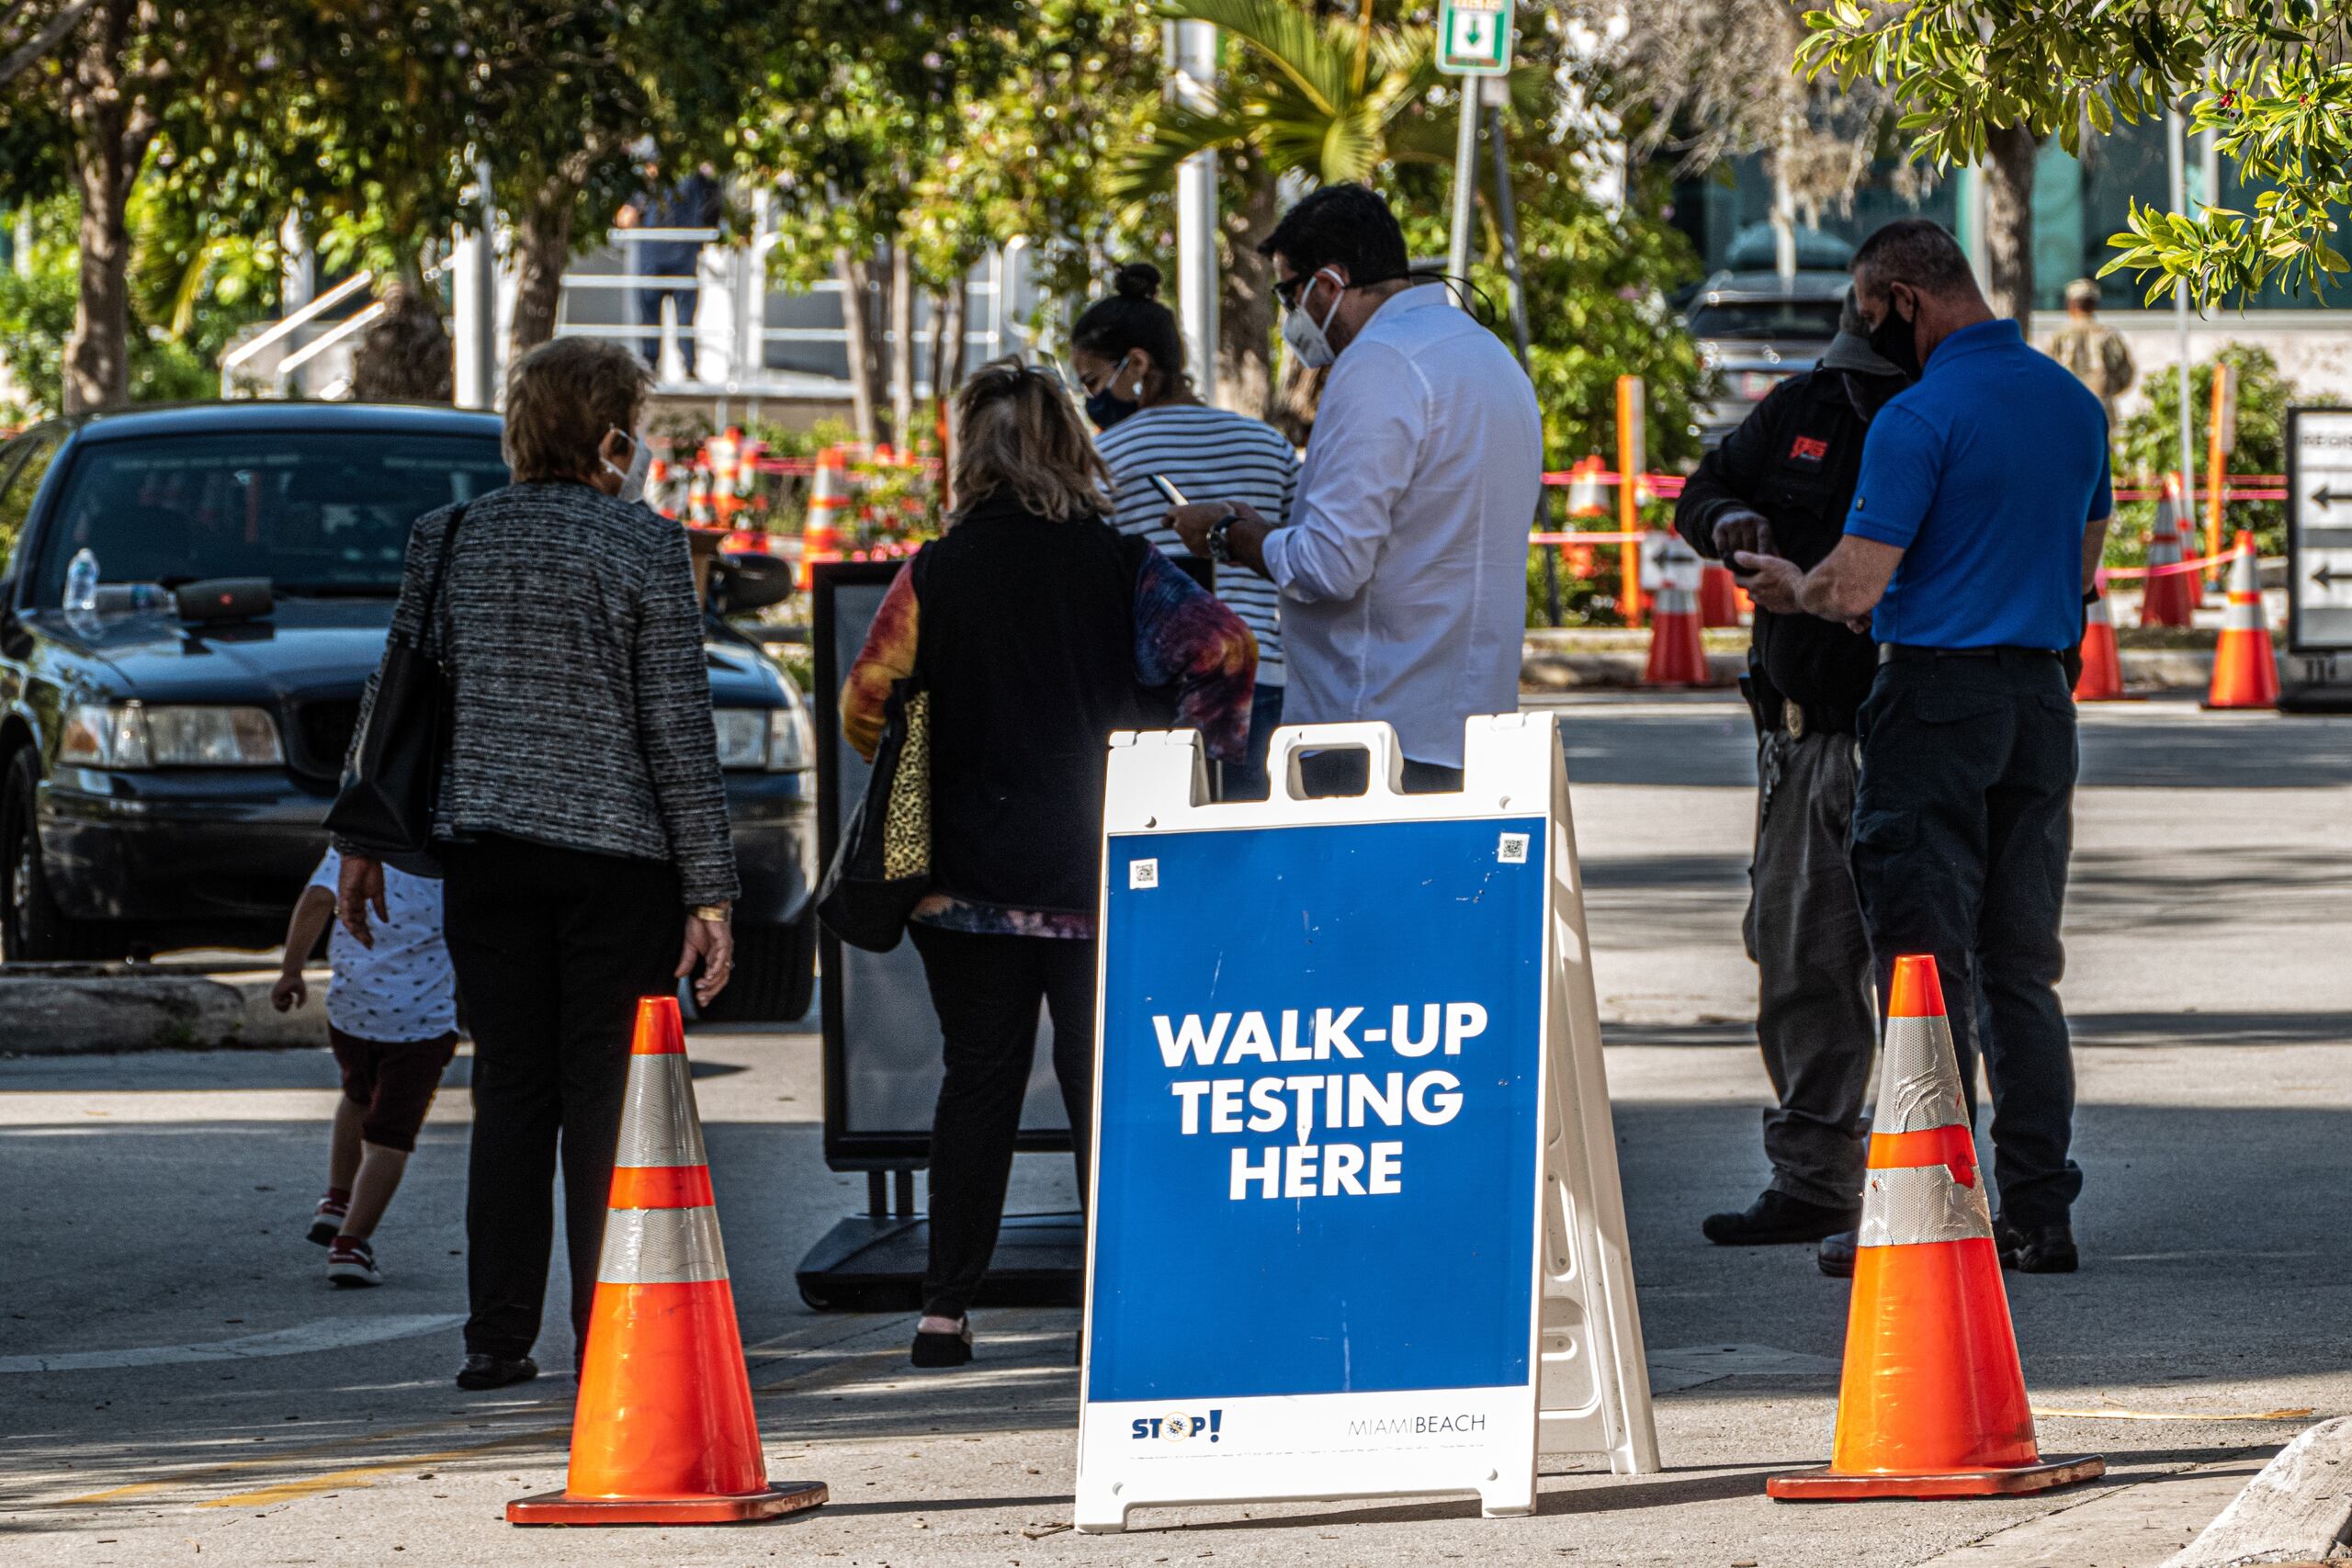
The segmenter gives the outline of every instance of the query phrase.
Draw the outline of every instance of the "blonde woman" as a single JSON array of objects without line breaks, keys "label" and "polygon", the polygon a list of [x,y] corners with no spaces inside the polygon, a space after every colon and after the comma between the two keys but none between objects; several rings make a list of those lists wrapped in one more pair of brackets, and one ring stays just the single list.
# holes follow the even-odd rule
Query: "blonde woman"
[{"label": "blonde woman", "polygon": [[1112,731],[1175,726],[1200,729],[1212,756],[1237,761],[1246,750],[1256,663],[1255,643],[1243,623],[1141,537],[1123,536],[1106,522],[1108,477],[1061,385],[1049,374],[999,361],[978,372],[956,397],[953,492],[960,502],[946,534],[911,559],[891,586],[842,694],[842,731],[862,754],[872,755],[893,683],[914,676],[929,694],[933,886],[910,924],[944,1039],[944,1075],[935,1113],[930,1170],[930,1256],[913,1364],[953,1368],[971,1359],[968,1306],[995,1247],[1042,1002],[1053,1018],[1053,1058],[1072,1130],[1083,1197],[1091,1100],[1097,883],[1104,748]]}]

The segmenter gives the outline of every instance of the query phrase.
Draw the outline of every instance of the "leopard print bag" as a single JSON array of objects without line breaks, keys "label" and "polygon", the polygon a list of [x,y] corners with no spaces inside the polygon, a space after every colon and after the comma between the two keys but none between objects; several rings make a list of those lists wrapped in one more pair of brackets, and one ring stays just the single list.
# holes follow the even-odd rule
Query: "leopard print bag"
[{"label": "leopard print bag", "polygon": [[901,941],[909,916],[931,886],[930,694],[912,678],[894,684],[864,798],[847,823],[818,896],[818,915],[842,942],[862,949],[888,953]]}]

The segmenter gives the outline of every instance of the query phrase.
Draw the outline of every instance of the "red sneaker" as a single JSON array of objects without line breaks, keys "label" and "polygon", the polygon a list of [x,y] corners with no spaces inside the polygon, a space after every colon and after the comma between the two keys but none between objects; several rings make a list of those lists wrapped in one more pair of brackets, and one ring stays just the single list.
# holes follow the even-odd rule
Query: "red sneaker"
[{"label": "red sneaker", "polygon": [[345,1199],[330,1194],[319,1200],[308,1233],[309,1241],[321,1246],[331,1247],[341,1233],[343,1222],[347,1218],[348,1205]]},{"label": "red sneaker", "polygon": [[350,1288],[375,1286],[383,1282],[383,1276],[378,1267],[368,1242],[349,1236],[336,1236],[328,1258],[327,1275],[331,1282],[338,1287]]}]

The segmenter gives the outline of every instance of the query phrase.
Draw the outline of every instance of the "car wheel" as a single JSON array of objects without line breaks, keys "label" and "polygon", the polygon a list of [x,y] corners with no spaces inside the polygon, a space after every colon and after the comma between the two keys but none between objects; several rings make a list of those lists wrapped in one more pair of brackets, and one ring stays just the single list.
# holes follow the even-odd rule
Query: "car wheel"
[{"label": "car wheel", "polygon": [[711,1003],[697,1010],[700,1018],[717,1022],[790,1022],[806,1015],[813,994],[815,931],[814,914],[806,914],[793,925],[741,925],[735,929],[735,963],[730,982]]},{"label": "car wheel", "polygon": [[48,887],[39,852],[35,816],[39,773],[35,752],[28,747],[17,751],[0,782],[0,956],[13,963],[121,957],[126,946],[111,924],[72,919],[60,913]]}]

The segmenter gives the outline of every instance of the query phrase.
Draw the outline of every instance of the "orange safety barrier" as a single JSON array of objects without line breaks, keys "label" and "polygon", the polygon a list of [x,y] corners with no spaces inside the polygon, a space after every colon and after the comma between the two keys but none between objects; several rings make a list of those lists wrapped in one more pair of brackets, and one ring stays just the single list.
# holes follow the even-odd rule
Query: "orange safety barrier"
[{"label": "orange safety barrier", "polygon": [[2252,534],[2242,530],[2237,536],[2236,559],[2231,568],[2223,625],[2217,646],[2205,707],[2220,709],[2275,709],[2279,688],[2275,650],[2267,625]]},{"label": "orange safety barrier", "polygon": [[773,1483],[767,1479],[675,996],[639,1001],[598,1275],[576,1403],[566,1489],[510,1501],[508,1522],[524,1525],[691,1524],[754,1520],[812,1508],[829,1500],[823,1483]]},{"label": "orange safety barrier", "polygon": [[1826,1468],[1769,1477],[1767,1494],[1781,1501],[1963,1497],[2036,1492],[2096,1477],[2105,1471],[2098,1456],[2046,1461],[2040,1457],[1937,967],[1931,956],[1902,956],[1894,968],[1871,1135],[1831,1462]]},{"label": "orange safety barrier", "polygon": [[2165,569],[2177,568],[2181,562],[2180,521],[2189,510],[2181,499],[2180,475],[2168,473],[2164,478],[2164,491],[2146,546],[2148,578],[2141,606],[2140,626],[2185,627],[2192,624],[2192,605],[2188,573]]}]

